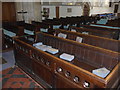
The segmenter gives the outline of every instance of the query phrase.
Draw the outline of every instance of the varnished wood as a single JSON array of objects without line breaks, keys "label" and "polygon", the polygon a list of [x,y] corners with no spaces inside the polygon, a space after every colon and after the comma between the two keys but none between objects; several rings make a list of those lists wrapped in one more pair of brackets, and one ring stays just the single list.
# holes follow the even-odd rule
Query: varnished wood
[{"label": "varnished wood", "polygon": [[[107,31],[102,31],[98,29],[94,29],[96,30],[92,29],[84,28],[78,27],[74,27],[72,26],[70,30],[73,29],[74,29],[78,32],[82,32],[80,33],[85,32],[89,32],[90,35],[94,35],[108,38],[112,39],[117,39],[118,37],[117,38],[115,37],[115,33],[111,32],[106,30]],[[117,35],[119,34],[118,32]],[[84,24],[84,26],[85,26],[85,25]]]},{"label": "varnished wood", "polygon": [[59,18],[59,6],[56,6],[56,18]]},{"label": "varnished wood", "polygon": [[[28,64],[32,65],[32,69],[28,67],[26,67],[27,62],[26,62],[22,62],[24,63],[22,68],[31,72],[33,72],[33,74],[40,77],[48,84],[52,87],[59,88],[63,88],[61,87],[67,88],[71,87],[72,88],[84,88],[85,90],[84,83],[87,82],[90,84],[89,88],[94,88],[98,87],[105,88],[111,87],[118,78],[116,77],[116,73],[119,68],[117,68],[119,64],[119,58],[120,54],[119,53],[108,50],[103,49],[93,46],[75,42],[75,41],[63,39],[58,37],[54,36],[39,32],[39,33],[35,34],[37,35],[36,41],[39,42],[43,41],[43,44],[51,46],[60,50],[58,54],[59,54],[58,56],[42,51],[32,46],[32,44],[35,42],[27,43],[27,38],[22,37],[18,38],[15,39],[15,49],[14,47],[15,53],[15,57],[17,61],[17,64],[18,66],[20,61],[22,63],[20,58],[19,55],[20,53],[24,55],[26,58],[21,58],[24,60],[23,61],[27,58],[32,61],[36,63],[30,63]],[[91,73],[91,70],[95,68],[99,68],[101,67],[105,67],[111,71],[111,72],[106,78],[102,78],[98,76]],[[59,58],[59,56],[63,52],[70,54],[74,54],[75,58],[72,62],[66,62],[66,61]],[[81,63],[83,62],[82,66],[79,66],[79,63]],[[79,78],[77,82],[75,78]],[[92,68],[89,70],[86,67]],[[71,74],[67,75],[67,73],[68,72]],[[48,78],[47,80],[45,79]],[[24,66],[25,64],[25,68]],[[115,69],[115,73],[114,71]],[[115,79],[114,77],[115,75]],[[52,83],[51,81],[52,79]]]},{"label": "varnished wood", "polygon": [[[119,37],[120,29],[117,29],[104,27],[93,26],[87,25],[81,25],[81,27],[85,28],[89,28],[94,30],[98,30],[102,32],[108,32],[114,35],[113,36],[112,38],[114,39],[118,39]],[[96,25],[97,25],[97,24],[96,23]],[[104,24],[104,26],[105,26],[105,25]],[[106,24],[106,26],[107,26],[107,25]]]},{"label": "varnished wood", "polygon": [[54,35],[57,36],[58,36],[59,33],[67,34],[66,40],[67,39],[68,39],[76,41],[76,38],[79,37],[83,38],[82,43],[89,44],[90,45],[97,46],[102,48],[107,49],[118,52],[120,51],[119,49],[119,45],[120,41],[119,40],[111,39],[106,38],[93,35],[88,35],[82,34],[78,32],[74,32],[61,29],[55,29],[55,31]]},{"label": "varnished wood", "polygon": [[2,21],[4,21],[15,22],[16,20],[16,13],[15,6],[15,2],[2,2]]}]

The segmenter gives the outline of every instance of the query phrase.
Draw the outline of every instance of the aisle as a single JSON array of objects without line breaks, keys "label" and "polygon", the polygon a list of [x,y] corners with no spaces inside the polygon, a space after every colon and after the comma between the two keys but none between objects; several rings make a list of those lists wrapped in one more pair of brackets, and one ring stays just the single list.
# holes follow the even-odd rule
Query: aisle
[{"label": "aisle", "polygon": [[2,82],[2,88],[23,88],[21,89],[25,88],[40,89],[44,90],[43,89],[42,86],[41,86],[37,83],[24,72],[19,68],[15,66],[14,68],[9,68],[5,70],[4,69],[1,73],[0,71],[0,74],[2,74],[2,80],[0,77],[0,82]]}]

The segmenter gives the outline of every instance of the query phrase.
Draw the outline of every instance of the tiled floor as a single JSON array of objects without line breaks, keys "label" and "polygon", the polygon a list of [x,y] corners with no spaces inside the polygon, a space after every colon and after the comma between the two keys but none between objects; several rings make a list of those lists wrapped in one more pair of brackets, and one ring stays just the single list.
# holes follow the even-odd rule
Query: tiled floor
[{"label": "tiled floor", "polygon": [[[44,89],[31,78],[18,67],[15,66],[14,68],[9,68],[5,70],[2,71],[2,80],[0,77],[0,82],[2,82],[2,86],[3,90],[5,88],[18,88],[25,89],[23,88],[37,89],[42,90]],[[1,71],[0,73],[1,75]]]},{"label": "tiled floor", "polygon": [[3,88],[34,88],[41,89],[43,90],[39,84],[38,84],[31,78],[19,68],[15,66],[15,61],[14,54],[13,50],[9,50],[9,51],[4,52],[1,54],[0,52],[1,57],[2,57],[8,62],[4,64],[0,64],[0,90],[1,90],[1,86]]}]

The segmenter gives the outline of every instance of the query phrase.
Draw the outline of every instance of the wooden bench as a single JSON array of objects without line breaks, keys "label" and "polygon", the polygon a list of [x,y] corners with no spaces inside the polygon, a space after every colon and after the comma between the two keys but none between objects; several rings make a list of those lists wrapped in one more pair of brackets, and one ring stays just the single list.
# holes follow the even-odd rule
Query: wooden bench
[{"label": "wooden bench", "polygon": [[120,18],[113,20],[108,20],[108,21],[106,25],[112,25],[110,26],[120,27],[119,21],[120,23]]},{"label": "wooden bench", "polygon": [[32,24],[26,23],[23,21],[18,21],[20,22],[16,22],[15,25],[24,27],[24,35],[35,35],[37,31],[38,33],[39,31],[39,29],[40,27],[36,25]]},{"label": "wooden bench", "polygon": [[32,24],[37,26],[41,29],[39,31],[46,33],[52,34],[53,33],[53,29],[59,28],[61,26],[60,23],[57,22],[47,21],[40,22],[32,21]]},{"label": "wooden bench", "polygon": [[101,32],[105,32],[106,31],[112,33],[113,33],[113,39],[117,39],[118,40],[120,32],[120,28],[116,28],[114,27],[112,28],[106,25],[94,24],[90,24],[92,25],[81,25],[80,27],[92,29],[96,30],[100,30]]},{"label": "wooden bench", "polygon": [[93,35],[89,35],[83,34],[76,32],[69,31],[61,29],[55,29],[55,31],[54,36],[58,36],[58,34],[62,33],[67,35],[66,39],[68,39],[76,41],[77,37],[81,37],[82,38],[82,42],[80,43],[83,43],[95,46],[100,47],[106,49],[112,50],[113,51],[120,52],[120,48],[119,50],[120,46],[119,48],[120,41],[118,40],[110,39],[106,38]]},{"label": "wooden bench", "polygon": [[104,31],[91,29],[86,28],[78,27],[71,26],[70,28],[70,32],[72,30],[76,30],[76,31],[81,33],[86,32],[90,35],[93,35],[107,38],[112,39],[114,39],[114,33],[108,31]]},{"label": "wooden bench", "polygon": [[4,36],[4,41],[6,45],[5,44],[6,48],[13,47],[13,37],[18,36],[20,36],[24,35],[24,28],[22,26],[18,26],[10,23],[11,22],[5,22],[4,24],[3,22],[2,28]]},{"label": "wooden bench", "polygon": [[[33,42],[28,41],[26,37],[20,37],[15,39],[15,46],[14,50],[15,54],[16,64],[20,67],[26,72],[34,79],[43,86],[51,88],[82,88],[86,89],[91,88],[109,88],[113,87],[113,88],[117,86],[120,79],[120,76],[118,76],[118,71],[120,70],[119,65],[120,67],[119,58],[119,53],[108,50],[103,49],[93,46],[81,43],[78,43],[74,41],[64,39],[54,36],[43,33],[39,32],[41,33],[37,33],[36,37],[36,41],[39,42],[43,42],[43,44],[51,46],[59,50],[59,53],[58,53],[54,55],[43,51],[36,48],[32,46],[33,44]],[[102,78],[92,73],[92,69],[93,70],[97,68],[102,68],[100,67],[104,67],[110,70],[110,74],[106,76],[108,77]],[[59,56],[63,53],[67,53],[75,56],[74,60],[73,60],[70,62],[59,58]]]}]

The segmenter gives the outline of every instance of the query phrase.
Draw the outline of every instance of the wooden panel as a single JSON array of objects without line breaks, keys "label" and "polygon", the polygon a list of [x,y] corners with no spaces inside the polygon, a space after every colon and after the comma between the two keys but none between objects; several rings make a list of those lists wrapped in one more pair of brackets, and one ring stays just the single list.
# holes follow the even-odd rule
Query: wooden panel
[{"label": "wooden panel", "polygon": [[3,2],[2,5],[2,20],[5,21],[10,21],[11,22],[16,21],[16,16],[15,3],[13,2]]},{"label": "wooden panel", "polygon": [[56,18],[59,18],[59,7],[56,7]]},{"label": "wooden panel", "polygon": [[117,13],[118,11],[118,5],[115,5],[114,9],[114,13]]},{"label": "wooden panel", "polygon": [[109,39],[97,36],[92,35],[88,35],[82,34],[78,32],[74,32],[68,31],[61,29],[57,29],[55,30],[55,34],[57,37],[59,33],[67,34],[67,38],[65,39],[68,39],[76,41],[77,36],[78,37],[82,37],[83,39],[82,43],[84,43],[95,46],[107,49],[114,51],[120,52],[118,44],[120,43],[120,41],[112,39]]},{"label": "wooden panel", "polygon": [[52,72],[47,69],[42,65],[36,61],[33,61],[33,64],[34,70],[33,70],[36,75],[37,75],[45,81],[52,86],[53,82],[53,77]]},{"label": "wooden panel", "polygon": [[[55,79],[56,79],[55,86],[56,88],[83,88],[80,86],[76,85],[70,81],[65,78],[61,76],[57,75]],[[63,87],[61,87],[61,86],[62,86]]]}]

